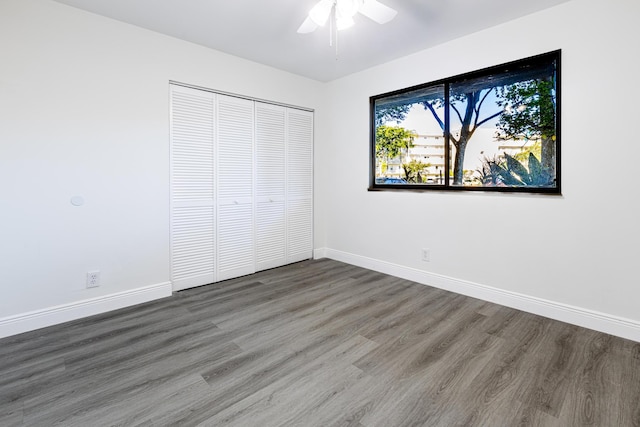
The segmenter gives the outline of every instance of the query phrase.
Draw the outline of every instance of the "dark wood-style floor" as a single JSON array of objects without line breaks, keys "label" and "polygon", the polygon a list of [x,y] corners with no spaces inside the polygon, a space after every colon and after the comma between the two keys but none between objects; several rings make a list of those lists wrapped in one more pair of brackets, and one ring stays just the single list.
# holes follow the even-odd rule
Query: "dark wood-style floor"
[{"label": "dark wood-style floor", "polygon": [[0,425],[127,426],[385,426],[640,426],[640,344],[330,260],[318,260],[299,263],[241,278],[180,292],[169,298],[0,340]]}]

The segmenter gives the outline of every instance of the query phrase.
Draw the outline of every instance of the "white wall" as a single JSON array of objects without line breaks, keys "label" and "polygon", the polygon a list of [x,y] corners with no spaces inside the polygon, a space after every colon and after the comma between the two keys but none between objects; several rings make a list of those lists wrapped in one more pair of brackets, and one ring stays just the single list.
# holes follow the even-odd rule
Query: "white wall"
[{"label": "white wall", "polygon": [[[317,109],[323,84],[46,0],[0,0],[0,336],[128,303],[168,294],[169,268],[169,79],[215,89]],[[102,284],[98,289],[85,289],[85,273],[90,270],[101,270]],[[70,197],[82,196],[86,203],[80,207],[71,206]],[[99,305],[116,294],[116,302]]]},{"label": "white wall", "polygon": [[[316,187],[326,222],[326,247],[318,253],[423,281],[640,340],[640,289],[637,268],[640,236],[638,198],[640,142],[635,138],[640,94],[637,76],[640,2],[629,0],[577,0],[439,46],[330,83],[329,128],[326,143],[318,147],[317,162],[325,167]],[[489,193],[403,192],[367,192],[369,147],[368,120],[370,96],[558,49],[562,49],[562,197]],[[420,248],[431,248],[431,263],[420,261]],[[609,177],[600,173],[604,169],[609,169]]]}]

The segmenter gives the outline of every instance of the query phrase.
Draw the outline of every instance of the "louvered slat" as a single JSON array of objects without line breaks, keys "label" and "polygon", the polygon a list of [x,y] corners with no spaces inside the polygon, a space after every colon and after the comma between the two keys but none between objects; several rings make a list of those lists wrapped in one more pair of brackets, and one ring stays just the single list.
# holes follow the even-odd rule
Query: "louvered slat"
[{"label": "louvered slat", "polygon": [[285,248],[286,236],[284,224],[285,224],[285,205],[284,201],[276,202],[258,203],[256,211],[256,216],[257,230],[256,235],[257,253],[256,260],[257,264],[256,269],[260,270],[282,265],[286,263],[286,255]]},{"label": "louvered slat", "polygon": [[171,85],[171,192],[171,278],[174,290],[207,284],[215,281],[214,263],[215,259],[214,192],[214,130],[215,94]]},{"label": "louvered slat", "polygon": [[313,116],[310,112],[288,109],[288,141],[287,164],[287,195],[289,199],[308,198],[312,197],[313,189],[313,172],[312,168],[313,160]]},{"label": "louvered slat", "polygon": [[294,262],[310,258],[313,254],[313,162],[313,113],[299,110],[288,109],[287,122],[287,243],[287,251],[286,262]]},{"label": "louvered slat", "polygon": [[256,194],[256,270],[262,270],[286,264],[286,211],[285,207],[286,175],[286,108],[278,106],[256,102]]},{"label": "louvered slat", "polygon": [[255,272],[254,240],[254,102],[240,98],[218,95],[217,162],[218,166],[217,185],[217,199],[218,209],[217,217],[218,241],[217,250],[218,258],[217,271],[218,281]]},{"label": "louvered slat", "polygon": [[312,225],[313,221],[312,200],[308,199],[305,200],[297,200],[289,201],[287,207],[287,230],[288,234],[287,245],[287,262],[295,262],[312,257],[313,245]]},{"label": "louvered slat", "polygon": [[285,196],[285,108],[261,103],[256,103],[256,140],[257,196]]},{"label": "louvered slat", "polygon": [[254,139],[254,115],[253,102],[243,99],[218,95],[218,150],[217,154],[218,162],[218,198],[223,199],[236,199],[245,197],[249,198],[253,197],[253,161]]},{"label": "louvered slat", "polygon": [[240,205],[218,205],[218,280],[222,280],[252,273],[255,271],[254,260],[254,240],[252,223],[253,221],[253,207],[250,203]]}]

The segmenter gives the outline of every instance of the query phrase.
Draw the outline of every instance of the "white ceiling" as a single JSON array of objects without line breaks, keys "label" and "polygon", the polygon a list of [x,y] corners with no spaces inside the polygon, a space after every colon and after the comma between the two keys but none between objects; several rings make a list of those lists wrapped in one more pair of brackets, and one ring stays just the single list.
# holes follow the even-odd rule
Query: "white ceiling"
[{"label": "white ceiling", "polygon": [[361,15],[356,15],[356,25],[339,33],[338,57],[334,48],[329,47],[329,27],[321,28],[310,34],[297,34],[297,29],[317,0],[54,0],[68,5],[254,61],[320,81],[330,81],[353,73],[534,12],[563,3],[570,0],[380,0],[385,4],[399,11],[395,19],[384,25],[377,24]]}]

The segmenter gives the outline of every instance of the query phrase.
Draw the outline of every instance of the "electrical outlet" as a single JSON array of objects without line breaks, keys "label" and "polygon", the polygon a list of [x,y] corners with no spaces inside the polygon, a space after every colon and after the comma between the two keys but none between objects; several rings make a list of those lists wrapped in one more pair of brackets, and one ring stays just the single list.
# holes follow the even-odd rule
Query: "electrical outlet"
[{"label": "electrical outlet", "polygon": [[99,287],[100,283],[100,271],[89,271],[91,272],[87,272],[86,285],[87,288],[90,288]]},{"label": "electrical outlet", "polygon": [[429,262],[430,262],[430,249],[424,248],[423,248],[421,252],[422,257],[422,261]]}]

